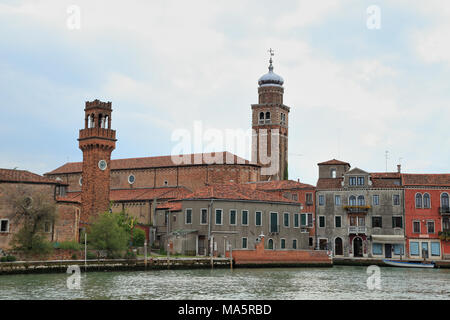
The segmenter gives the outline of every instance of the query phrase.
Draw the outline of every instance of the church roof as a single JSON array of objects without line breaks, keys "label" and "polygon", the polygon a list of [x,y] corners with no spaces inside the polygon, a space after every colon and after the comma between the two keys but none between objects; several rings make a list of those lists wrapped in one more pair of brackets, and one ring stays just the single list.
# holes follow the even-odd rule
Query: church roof
[{"label": "church roof", "polygon": [[[219,152],[217,153],[202,153],[182,155],[147,157],[138,158],[118,159],[111,160],[111,170],[143,169],[150,168],[186,166],[206,165],[209,164],[224,164],[245,165],[260,166],[256,164],[235,155],[229,152]],[[74,173],[82,173],[82,162],[70,162],[50,172],[46,173],[46,175],[52,175]]]},{"label": "church roof", "polygon": [[64,184],[56,180],[49,178],[27,171],[23,170],[5,169],[0,169],[0,182],[12,182],[29,183],[52,184]]},{"label": "church roof", "polygon": [[305,189],[315,189],[315,186],[308,184],[307,184],[292,180],[282,180],[278,181],[272,181],[252,182],[248,183],[258,190],[272,191],[275,190],[282,190]]},{"label": "church roof", "polygon": [[319,163],[317,164],[320,165],[347,165],[351,166],[350,165],[349,163],[334,159],[331,160]]},{"label": "church roof", "polygon": [[259,78],[258,83],[261,86],[281,86],[284,84],[284,80],[282,77],[275,73],[273,71],[272,59],[270,59],[269,72],[265,74]]}]

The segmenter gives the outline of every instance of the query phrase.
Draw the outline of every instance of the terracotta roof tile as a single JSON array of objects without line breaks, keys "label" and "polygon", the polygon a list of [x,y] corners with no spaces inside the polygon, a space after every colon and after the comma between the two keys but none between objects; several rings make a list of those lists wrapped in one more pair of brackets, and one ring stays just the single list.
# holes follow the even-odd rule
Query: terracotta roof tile
[{"label": "terracotta roof tile", "polygon": [[330,160],[323,162],[317,164],[319,165],[347,165],[351,166],[350,165],[349,163],[334,159]]},{"label": "terracotta roof tile", "polygon": [[268,202],[278,202],[299,204],[297,201],[290,200],[276,194],[257,190],[249,184],[228,183],[226,184],[216,184],[203,187],[192,193],[180,198],[180,200],[191,199],[213,199],[236,200],[261,201]]},{"label": "terracotta roof tile", "polygon": [[171,201],[169,202],[165,202],[158,204],[156,208],[159,209],[166,209],[170,211],[181,211],[182,209],[182,202],[180,201]]},{"label": "terracotta roof tile", "polygon": [[402,184],[405,186],[450,186],[450,174],[402,174]]},{"label": "terracotta roof tile", "polygon": [[317,189],[337,189],[342,188],[342,184],[343,178],[319,178],[317,182]]},{"label": "terracotta roof tile", "polygon": [[308,184],[301,183],[297,181],[291,180],[282,180],[278,181],[274,181],[254,182],[248,184],[252,186],[258,190],[265,190],[267,191],[280,190],[305,189],[315,189],[315,186]]},{"label": "terracotta roof tile", "polygon": [[0,182],[15,182],[32,183],[55,184],[64,184],[56,180],[49,178],[27,171],[22,170],[0,169]]},{"label": "terracotta roof tile", "polygon": [[[120,159],[111,160],[111,170],[134,169],[154,168],[163,167],[171,167],[191,165],[202,165],[211,164],[212,161],[217,164],[237,164],[259,166],[229,152],[220,152],[218,153],[203,153],[183,155],[185,158],[179,163],[175,163],[173,159],[177,160],[177,157],[181,157],[182,155],[177,155],[172,158],[172,156],[163,156],[138,158]],[[72,173],[78,173],[82,172],[82,162],[70,162],[50,172],[46,173],[46,175],[52,175]],[[215,161],[215,156],[217,156],[220,160]]]}]

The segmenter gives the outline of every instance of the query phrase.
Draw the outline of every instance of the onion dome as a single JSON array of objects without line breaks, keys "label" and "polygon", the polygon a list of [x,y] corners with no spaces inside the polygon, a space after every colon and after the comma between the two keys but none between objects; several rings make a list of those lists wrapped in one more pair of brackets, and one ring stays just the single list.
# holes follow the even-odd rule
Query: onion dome
[{"label": "onion dome", "polygon": [[283,78],[275,73],[273,71],[272,58],[270,58],[269,62],[271,63],[270,64],[268,68],[269,72],[260,77],[258,81],[259,86],[282,86],[284,82]]}]

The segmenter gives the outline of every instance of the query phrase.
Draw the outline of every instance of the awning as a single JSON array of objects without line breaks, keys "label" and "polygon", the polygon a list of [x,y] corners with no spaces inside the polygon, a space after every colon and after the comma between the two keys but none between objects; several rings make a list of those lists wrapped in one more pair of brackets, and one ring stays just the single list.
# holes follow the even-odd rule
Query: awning
[{"label": "awning", "polygon": [[372,238],[372,242],[383,243],[404,243],[405,239],[403,235],[372,235],[371,238]]}]

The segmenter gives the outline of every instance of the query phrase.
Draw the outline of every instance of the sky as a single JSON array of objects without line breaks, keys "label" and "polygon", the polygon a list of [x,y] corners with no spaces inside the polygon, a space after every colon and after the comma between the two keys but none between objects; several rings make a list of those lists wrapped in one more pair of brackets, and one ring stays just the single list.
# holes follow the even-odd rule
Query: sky
[{"label": "sky", "polygon": [[[29,170],[41,174],[52,170],[67,162],[82,161],[82,154],[78,147],[78,130],[84,126],[84,104],[95,99],[113,102],[112,126],[117,132],[117,146],[112,155],[112,159],[166,155],[170,155],[177,144],[173,134],[181,131],[194,135],[195,124],[201,123],[204,134],[207,130],[243,132],[251,127],[251,104],[257,103],[258,78],[267,72],[269,47],[274,49],[274,72],[284,77],[284,103],[290,107],[289,122],[289,178],[313,184],[317,181],[317,163],[335,158],[370,172],[386,172],[386,151],[388,151],[387,170],[394,171],[400,162],[404,173],[450,173],[450,40],[450,2],[443,0],[394,0],[373,2],[364,0],[202,1],[136,1],[91,1],[61,0],[27,1],[1,0],[0,8],[0,168]],[[249,159],[251,154],[232,145],[219,146],[209,143],[205,133],[201,144],[192,147],[192,152],[229,151]],[[379,23],[379,28],[368,28],[368,21]],[[374,5],[380,10],[377,14],[367,9]]]}]

